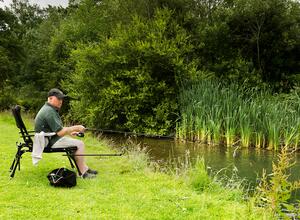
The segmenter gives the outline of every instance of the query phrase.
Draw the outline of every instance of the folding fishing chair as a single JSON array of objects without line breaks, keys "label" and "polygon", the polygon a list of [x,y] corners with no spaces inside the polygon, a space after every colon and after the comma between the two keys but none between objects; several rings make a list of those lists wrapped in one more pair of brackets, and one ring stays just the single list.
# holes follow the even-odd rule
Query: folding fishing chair
[{"label": "folding fishing chair", "polygon": [[[16,106],[12,108],[12,112],[15,119],[16,124],[20,131],[21,136],[23,140],[23,142],[17,143],[19,142],[16,143],[17,147],[17,151],[16,153],[13,161],[10,168],[10,173],[11,171],[10,177],[13,178],[17,167],[18,167],[20,171],[20,162],[23,154],[27,152],[32,152],[33,148],[33,142],[32,138],[34,135],[34,131],[27,131],[26,127],[22,119],[21,114],[21,108],[18,104]],[[80,175],[82,174],[81,173],[76,162],[74,155],[77,149],[77,147],[76,146],[72,146],[65,148],[52,148],[48,146],[46,146],[43,152],[45,153],[49,153],[64,152],[68,158],[72,168],[76,167],[79,174]]]}]

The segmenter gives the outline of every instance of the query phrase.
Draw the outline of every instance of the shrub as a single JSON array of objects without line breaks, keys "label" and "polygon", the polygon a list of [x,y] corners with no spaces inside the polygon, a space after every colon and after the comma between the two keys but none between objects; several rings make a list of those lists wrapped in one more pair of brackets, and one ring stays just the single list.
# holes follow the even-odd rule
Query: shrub
[{"label": "shrub", "polygon": [[185,56],[191,49],[188,43],[188,36],[185,32],[172,18],[172,11],[165,9],[159,9],[152,20],[147,20],[134,16],[131,26],[119,25],[111,37],[104,42],[88,45],[79,45],[79,48],[72,52],[72,60],[76,63],[74,73],[63,83],[71,95],[82,100],[71,102],[72,114],[78,116],[77,120],[94,127],[103,128],[118,129],[160,134],[165,134],[175,127],[174,123],[177,110],[176,95],[179,81],[187,74],[193,74],[186,69],[193,69],[185,62]]}]

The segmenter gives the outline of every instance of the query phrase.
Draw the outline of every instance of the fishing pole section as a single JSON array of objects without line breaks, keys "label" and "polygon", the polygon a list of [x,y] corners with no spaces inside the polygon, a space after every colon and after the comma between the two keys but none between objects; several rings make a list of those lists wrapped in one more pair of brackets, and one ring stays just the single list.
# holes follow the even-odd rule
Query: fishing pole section
[{"label": "fishing pole section", "polygon": [[[106,157],[115,156],[120,156],[124,155],[125,151],[120,152],[122,153],[108,154],[74,154],[74,156],[86,156],[84,157],[89,156],[96,156],[103,157],[108,156]],[[65,155],[61,155],[64,156],[68,156],[67,154],[63,154]]]},{"label": "fishing pole section", "polygon": [[[122,146],[121,149],[122,149],[121,153],[117,153],[113,154],[114,153],[100,154],[76,154],[73,156],[90,156],[105,157],[117,156],[121,156],[125,154],[125,149],[127,148],[126,146]],[[75,135],[79,137],[84,137],[84,135],[85,137],[84,132],[79,132]],[[63,154],[65,155],[61,155],[64,156],[68,156],[67,154]],[[87,130],[86,128],[85,131]]]},{"label": "fishing pole section", "polygon": [[[84,137],[85,135],[86,134],[84,132],[88,131],[96,132],[107,133],[123,134],[126,136],[146,137],[148,138],[167,139],[174,139],[174,136],[172,135],[165,136],[161,135],[155,135],[143,133],[128,132],[112,130],[99,129],[91,128],[85,128],[85,131],[83,132],[78,132],[76,135],[76,136],[80,137]],[[109,154],[76,154],[76,156],[99,156],[101,157],[120,156],[124,155],[126,146],[123,146],[122,149],[123,149],[121,153]],[[66,156],[68,155],[64,155],[62,156]]]},{"label": "fishing pole section", "polygon": [[[91,131],[103,133],[109,133],[120,134],[124,134],[124,136],[128,136],[145,137],[149,138],[166,139],[173,139],[176,138],[172,135],[166,135],[168,136],[160,135],[156,135],[143,133],[129,132],[113,130],[101,129],[90,128],[86,128],[85,131]],[[79,137],[84,137],[84,132],[80,132],[76,135]]]}]

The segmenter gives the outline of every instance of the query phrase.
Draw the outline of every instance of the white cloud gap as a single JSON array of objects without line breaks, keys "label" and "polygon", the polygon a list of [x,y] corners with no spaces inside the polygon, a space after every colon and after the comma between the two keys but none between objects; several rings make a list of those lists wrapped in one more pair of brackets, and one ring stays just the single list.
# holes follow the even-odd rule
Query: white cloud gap
[{"label": "white cloud gap", "polygon": [[[43,8],[48,6],[49,5],[54,6],[58,6],[67,7],[68,5],[68,0],[29,0],[29,3],[32,4],[36,4]],[[12,0],[3,0],[5,1],[0,1],[0,8],[4,8],[5,6],[9,7],[10,3],[11,5]]]}]

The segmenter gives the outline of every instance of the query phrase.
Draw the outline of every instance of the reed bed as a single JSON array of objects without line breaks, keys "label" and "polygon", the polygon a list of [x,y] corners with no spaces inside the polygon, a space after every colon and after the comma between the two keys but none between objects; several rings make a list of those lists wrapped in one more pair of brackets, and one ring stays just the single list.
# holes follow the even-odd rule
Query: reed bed
[{"label": "reed bed", "polygon": [[204,80],[183,87],[179,96],[181,119],[176,128],[176,136],[178,140],[193,141],[197,141],[209,144],[224,144],[228,146],[237,145],[245,147],[254,146],[259,148],[278,149],[282,146],[287,146],[296,150],[299,144],[300,112],[300,99],[296,91],[286,94],[275,95],[271,93],[270,89],[247,88],[242,85],[233,84],[225,85],[219,82],[208,80]]}]

